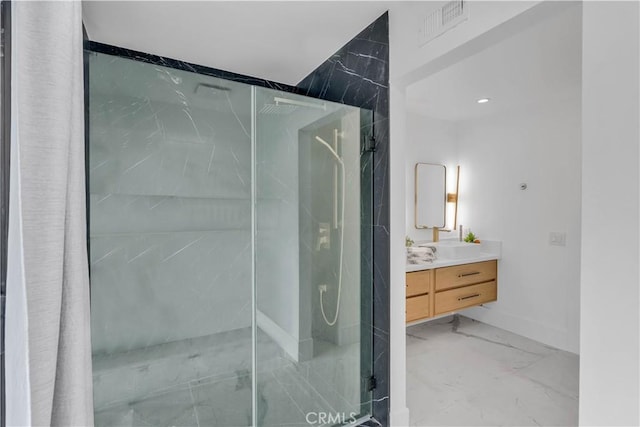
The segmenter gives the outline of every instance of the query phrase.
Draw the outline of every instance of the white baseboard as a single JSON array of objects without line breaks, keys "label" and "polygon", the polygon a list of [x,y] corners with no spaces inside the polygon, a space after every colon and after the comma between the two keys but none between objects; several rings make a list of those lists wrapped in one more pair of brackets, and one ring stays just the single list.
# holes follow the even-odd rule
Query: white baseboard
[{"label": "white baseboard", "polygon": [[549,325],[503,312],[493,307],[489,308],[480,306],[461,311],[460,314],[482,322],[517,334],[525,337],[559,349],[577,354],[580,350],[577,348],[569,348],[569,341],[566,330],[555,328]]},{"label": "white baseboard", "polygon": [[256,318],[257,326],[279,345],[295,362],[299,362],[299,355],[298,340],[283,329],[260,310],[256,310]]}]

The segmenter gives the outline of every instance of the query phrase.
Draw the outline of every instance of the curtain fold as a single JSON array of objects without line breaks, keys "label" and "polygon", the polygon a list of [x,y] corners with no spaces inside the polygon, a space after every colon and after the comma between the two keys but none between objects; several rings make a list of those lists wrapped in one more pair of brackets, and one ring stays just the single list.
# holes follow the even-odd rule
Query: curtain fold
[{"label": "curtain fold", "polygon": [[12,146],[18,149],[17,172],[18,185],[19,213],[17,232],[21,233],[21,260],[8,268],[21,268],[21,283],[8,284],[7,307],[13,303],[9,290],[24,287],[26,319],[8,318],[6,327],[18,330],[26,324],[27,373],[13,372],[7,382],[7,394],[11,400],[11,384],[16,384],[21,374],[27,382],[29,401],[28,416],[8,413],[8,420],[30,420],[31,425],[90,426],[93,422],[88,266],[86,242],[83,63],[81,1],[24,2],[13,2],[13,83],[12,94],[14,107]]}]

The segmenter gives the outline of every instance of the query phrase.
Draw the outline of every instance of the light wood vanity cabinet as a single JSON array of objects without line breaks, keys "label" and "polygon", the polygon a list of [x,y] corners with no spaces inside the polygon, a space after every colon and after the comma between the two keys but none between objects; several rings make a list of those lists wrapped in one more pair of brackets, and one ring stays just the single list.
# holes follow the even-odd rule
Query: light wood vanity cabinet
[{"label": "light wood vanity cabinet", "polygon": [[433,270],[426,270],[406,274],[406,321],[409,322],[425,318],[432,316],[431,305],[433,298],[432,299]]},{"label": "light wood vanity cabinet", "polygon": [[435,315],[442,314],[481,304],[486,302],[495,301],[497,298],[497,291],[496,280],[475,285],[471,285],[440,292],[436,292],[435,297]]},{"label": "light wood vanity cabinet", "polygon": [[444,267],[435,269],[436,281],[436,291],[443,290],[495,280],[497,277],[497,261],[486,261],[475,263],[458,265],[449,267]]},{"label": "light wood vanity cabinet", "polygon": [[428,294],[430,290],[430,286],[431,278],[433,271],[431,270],[424,270],[407,274],[406,281],[406,296],[411,297],[426,294]]},{"label": "light wood vanity cabinet", "polygon": [[497,260],[487,261],[406,273],[407,294],[406,307],[406,321],[410,322],[454,311],[497,300]]},{"label": "light wood vanity cabinet", "polygon": [[430,302],[430,296],[427,294],[424,295],[411,297],[406,299],[406,321],[409,322],[426,318],[431,317],[429,308]]}]

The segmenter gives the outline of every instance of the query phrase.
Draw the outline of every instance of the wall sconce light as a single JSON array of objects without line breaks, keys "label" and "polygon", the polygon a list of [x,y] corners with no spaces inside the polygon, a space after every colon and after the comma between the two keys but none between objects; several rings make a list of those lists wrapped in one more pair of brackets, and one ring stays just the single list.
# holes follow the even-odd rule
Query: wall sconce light
[{"label": "wall sconce light", "polygon": [[460,177],[460,166],[458,165],[456,169],[456,184],[455,193],[447,193],[447,203],[455,203],[454,212],[454,222],[453,229],[454,231],[457,227],[458,202],[459,187]]}]

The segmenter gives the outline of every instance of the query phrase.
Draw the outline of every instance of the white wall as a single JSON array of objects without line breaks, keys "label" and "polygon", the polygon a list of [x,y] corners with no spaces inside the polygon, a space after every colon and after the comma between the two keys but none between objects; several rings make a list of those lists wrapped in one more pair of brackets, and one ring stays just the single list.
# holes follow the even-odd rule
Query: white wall
[{"label": "white wall", "polygon": [[[580,142],[581,102],[578,93],[571,99],[560,102],[552,100],[547,104],[527,107],[520,110],[458,123],[457,134],[461,173],[459,219],[465,228],[469,227],[480,239],[502,240],[502,258],[499,263],[499,297],[497,302],[465,311],[467,315],[493,325],[559,348],[577,353],[579,349],[580,213]],[[548,237],[551,231],[566,233],[566,246],[550,246]],[[520,190],[520,183],[527,183],[527,190]]]},{"label": "white wall", "polygon": [[406,134],[405,123],[405,102],[404,86],[391,83],[390,90],[390,189],[390,340],[390,424],[394,426],[409,426],[409,413],[406,403],[406,346],[405,323],[405,272],[406,258],[404,246],[405,240],[405,170],[405,139]]},{"label": "white wall", "polygon": [[[583,8],[583,73],[582,124],[583,142],[582,243],[580,400],[580,425],[640,425],[639,360],[639,242],[639,114],[639,41],[640,9],[637,2],[585,2]],[[612,226],[622,233],[611,233]]]},{"label": "white wall", "polygon": [[419,2],[409,2],[390,8],[391,64],[391,80],[399,83],[408,84],[420,79],[422,74],[433,72],[438,65],[443,65],[442,59],[456,48],[460,47],[537,5],[540,1],[472,1],[468,2],[469,19],[451,30],[423,46],[419,46],[417,34],[420,23],[430,12],[443,5],[447,1],[423,1]]},{"label": "white wall", "polygon": [[[473,120],[453,122],[439,120],[411,113],[407,114],[406,185],[407,234],[415,240],[431,240],[431,230],[418,230],[413,226],[414,204],[414,162],[444,163],[448,168],[450,184],[454,182],[454,165],[461,164],[458,223],[473,230],[480,238],[503,241],[503,256],[499,269],[500,297],[497,303],[465,311],[466,315],[559,348],[577,353],[579,348],[580,192],[580,115],[581,107],[579,90],[575,88],[569,100],[549,100],[549,104],[528,106],[517,110]],[[550,231],[567,232],[567,246],[549,246],[548,237]],[[518,185],[524,181],[529,189],[521,192]],[[448,226],[453,222],[449,215]]]},{"label": "white wall", "polygon": [[[407,116],[406,176],[406,234],[415,241],[432,240],[432,229],[415,229],[415,163],[433,163],[445,165],[447,169],[447,192],[455,193],[456,166],[458,165],[458,152],[456,136],[456,127],[454,122],[440,120],[409,112]],[[446,228],[453,228],[451,205],[447,204],[448,211]],[[443,234],[441,238],[450,238],[455,237],[455,232],[451,235]]]}]

